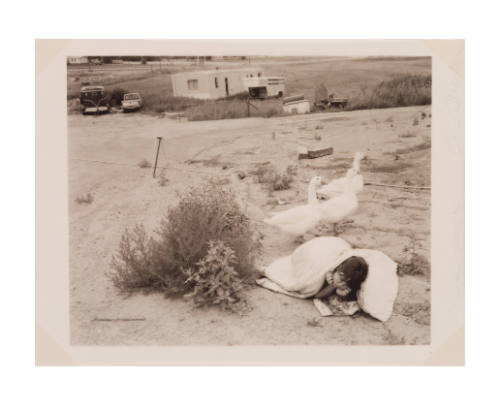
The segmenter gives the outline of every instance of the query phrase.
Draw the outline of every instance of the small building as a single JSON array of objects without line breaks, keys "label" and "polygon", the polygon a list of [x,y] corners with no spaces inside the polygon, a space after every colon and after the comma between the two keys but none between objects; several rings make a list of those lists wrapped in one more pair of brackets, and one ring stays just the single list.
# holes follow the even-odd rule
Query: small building
[{"label": "small building", "polygon": [[245,80],[256,77],[262,77],[263,73],[263,69],[256,67],[246,67],[248,68],[228,69],[220,69],[205,71],[182,72],[171,75],[174,96],[204,99],[214,99],[226,97],[244,92],[248,92],[248,86]]},{"label": "small building", "polygon": [[89,62],[89,61],[88,57],[80,56],[74,56],[70,57],[67,57],[68,64],[88,64]]},{"label": "small building", "polygon": [[310,104],[308,100],[303,99],[301,100],[294,101],[288,102],[284,102],[283,105],[283,111],[290,114],[302,114],[309,113],[310,111]]}]

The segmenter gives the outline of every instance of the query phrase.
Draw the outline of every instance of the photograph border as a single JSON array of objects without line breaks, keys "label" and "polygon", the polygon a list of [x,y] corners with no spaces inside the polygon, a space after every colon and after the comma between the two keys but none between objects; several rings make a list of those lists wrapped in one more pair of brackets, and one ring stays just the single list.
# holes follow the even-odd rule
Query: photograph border
[{"label": "photograph border", "polygon": [[[465,226],[465,188],[464,184],[465,156],[465,103],[464,40],[36,40],[36,193],[36,365],[465,365]],[[431,345],[422,346],[216,346],[74,346],[70,344],[69,319],[68,177],[66,83],[66,57],[78,55],[127,55],[205,55],[396,56],[432,56],[432,117],[431,276]]]}]

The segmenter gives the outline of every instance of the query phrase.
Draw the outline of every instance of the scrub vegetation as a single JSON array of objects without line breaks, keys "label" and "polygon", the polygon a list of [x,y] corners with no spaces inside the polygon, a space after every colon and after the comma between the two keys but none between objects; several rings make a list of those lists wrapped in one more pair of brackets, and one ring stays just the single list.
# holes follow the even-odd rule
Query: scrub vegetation
[{"label": "scrub vegetation", "polygon": [[245,282],[251,282],[258,272],[254,265],[255,259],[260,251],[260,241],[250,221],[237,203],[231,190],[223,187],[219,181],[213,180],[208,183],[190,189],[181,195],[179,203],[169,209],[164,219],[160,221],[154,235],[150,237],[142,225],[137,224],[133,230],[126,230],[122,236],[117,252],[113,257],[109,275],[115,286],[124,293],[159,291],[170,297],[184,295],[193,299],[197,306],[216,305],[226,310],[231,310],[244,300],[241,294]]}]

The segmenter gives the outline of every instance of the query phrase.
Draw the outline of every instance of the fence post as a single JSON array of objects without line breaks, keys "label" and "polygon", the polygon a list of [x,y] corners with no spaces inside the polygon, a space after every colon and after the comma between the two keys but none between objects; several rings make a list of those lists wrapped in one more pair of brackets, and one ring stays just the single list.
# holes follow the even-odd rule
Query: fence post
[{"label": "fence post", "polygon": [[153,178],[155,178],[156,171],[158,158],[160,146],[162,138],[163,137],[157,137],[158,141],[156,155],[155,161],[153,174]]}]

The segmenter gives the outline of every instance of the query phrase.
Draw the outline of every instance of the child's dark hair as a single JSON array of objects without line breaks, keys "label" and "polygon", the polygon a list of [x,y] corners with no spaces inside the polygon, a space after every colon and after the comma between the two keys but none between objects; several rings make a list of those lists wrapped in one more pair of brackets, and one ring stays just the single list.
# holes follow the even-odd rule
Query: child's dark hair
[{"label": "child's dark hair", "polygon": [[368,266],[366,262],[363,258],[354,256],[347,259],[342,263],[341,263],[336,270],[343,273],[343,279],[347,284],[351,290],[343,299],[349,301],[357,299],[357,293],[367,276],[368,270]]}]

